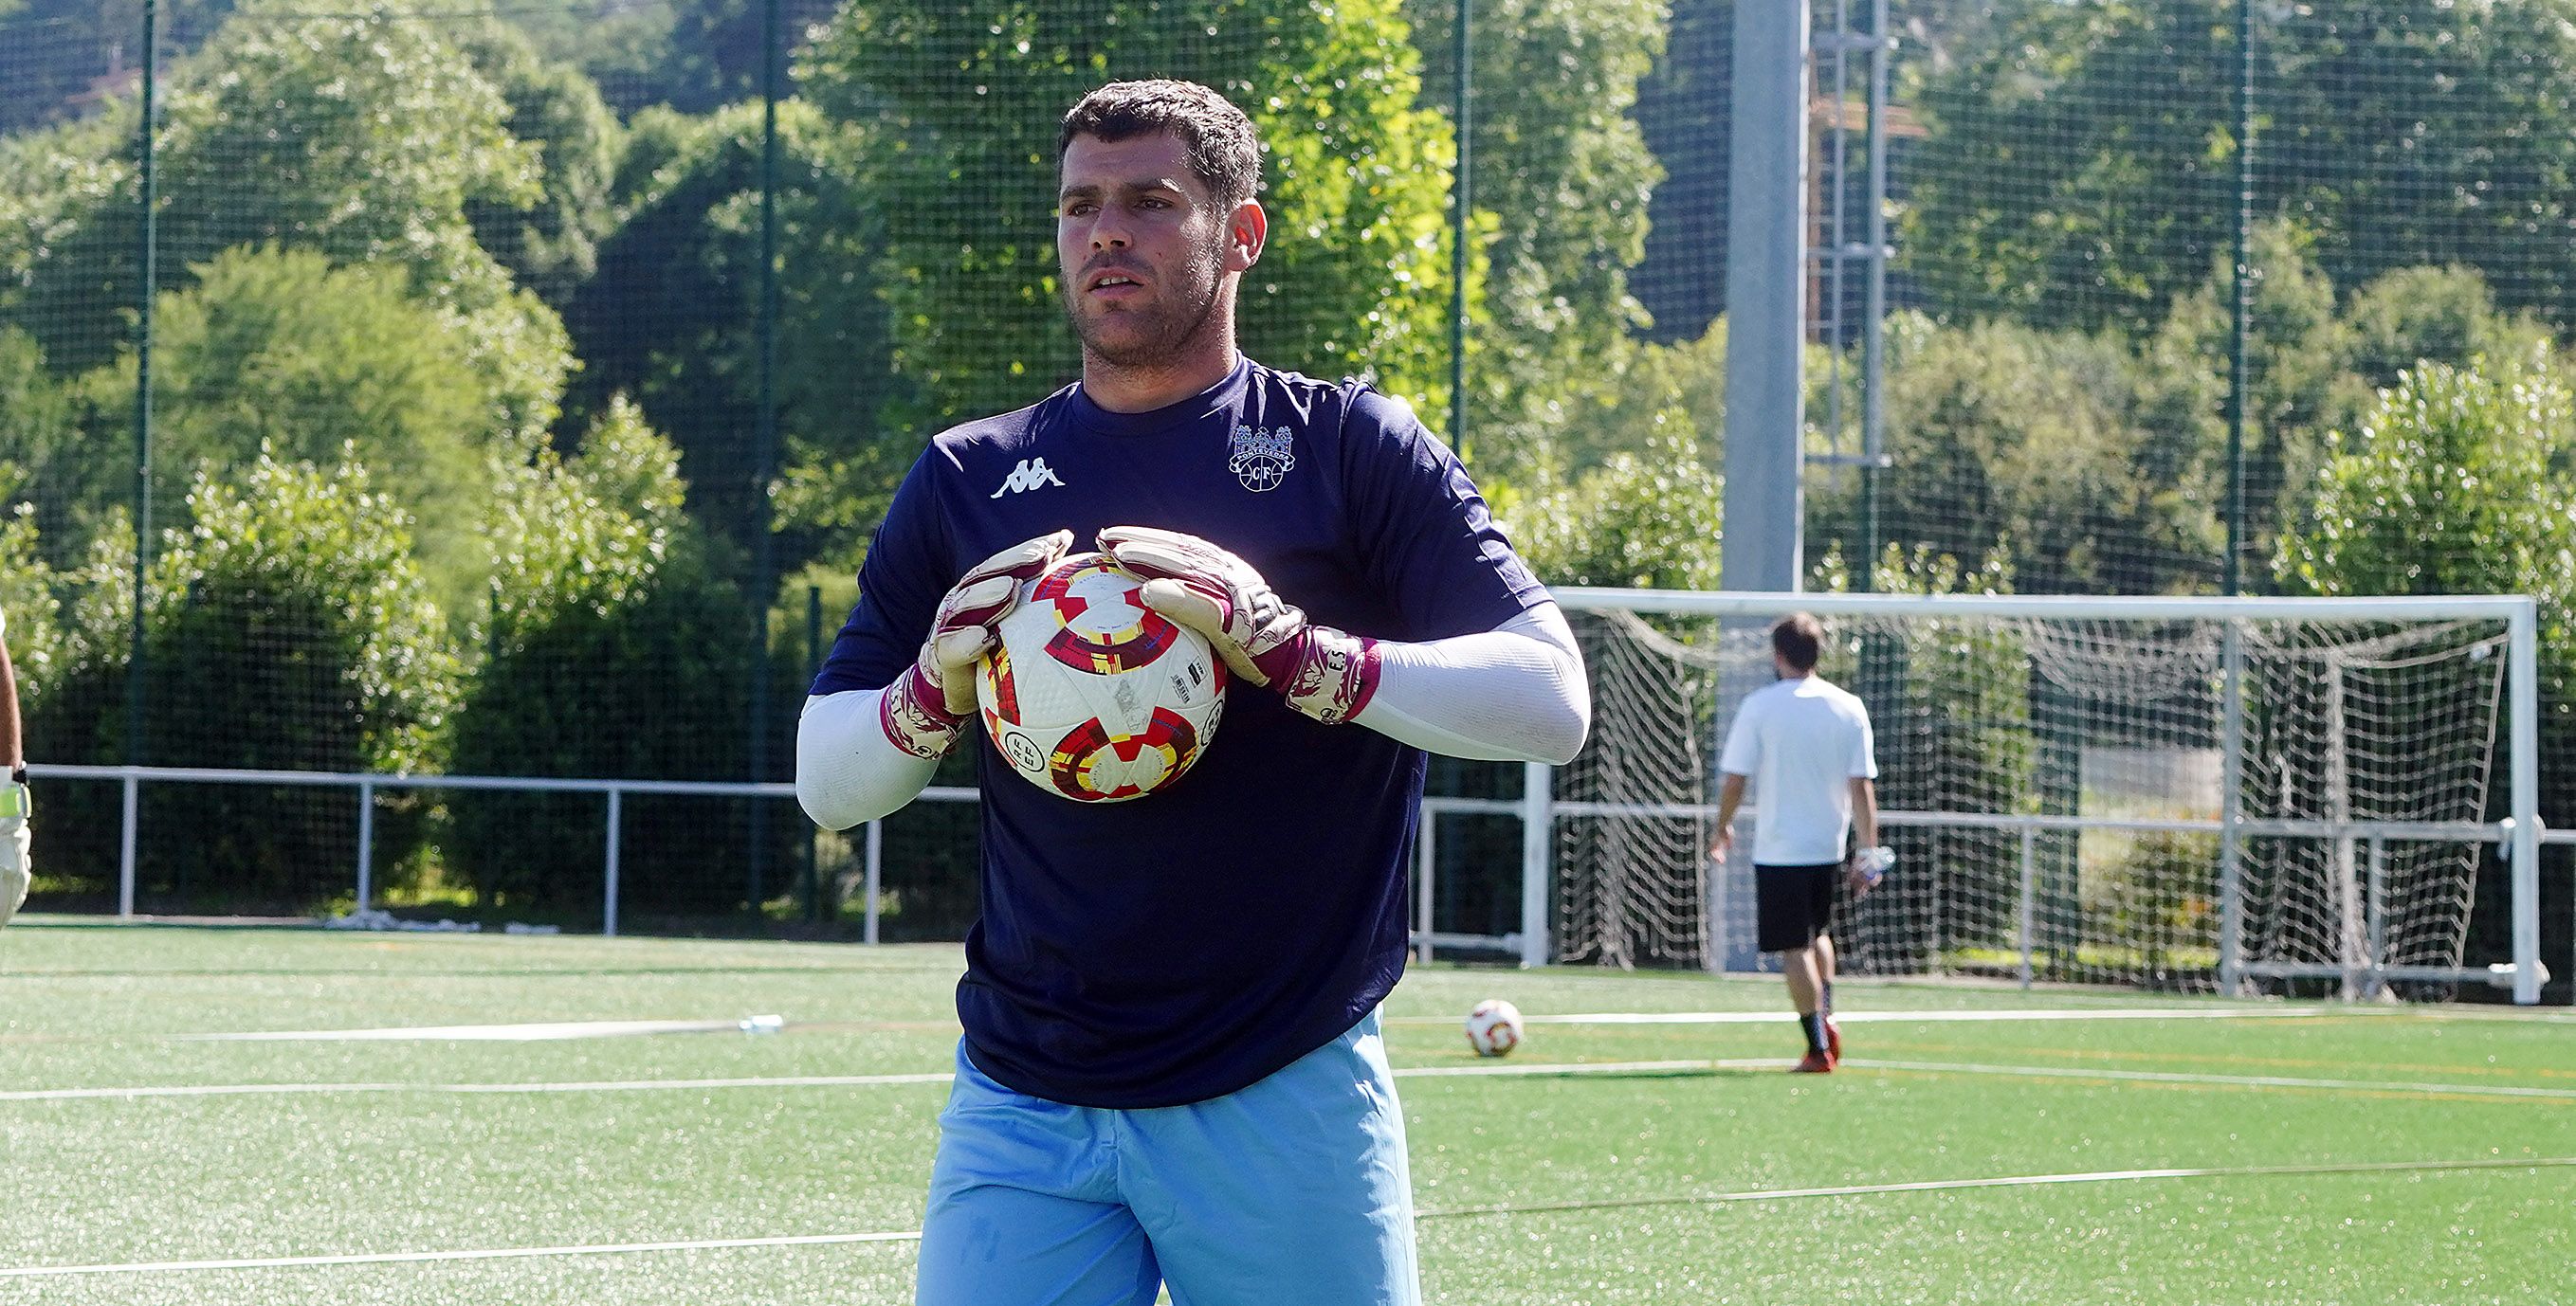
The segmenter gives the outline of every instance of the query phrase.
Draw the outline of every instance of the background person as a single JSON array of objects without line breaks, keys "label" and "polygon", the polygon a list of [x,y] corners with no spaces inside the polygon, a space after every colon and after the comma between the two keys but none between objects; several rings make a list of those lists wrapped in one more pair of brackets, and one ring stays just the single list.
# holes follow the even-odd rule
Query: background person
[{"label": "background person", "polygon": [[[1838,877],[1846,881],[1856,897],[1867,893],[1876,880],[1862,858],[1877,847],[1872,728],[1866,708],[1856,696],[1815,674],[1823,631],[1812,614],[1796,613],[1776,621],[1770,632],[1777,682],[1746,696],[1738,710],[1719,760],[1723,778],[1714,856],[1723,861],[1733,849],[1733,820],[1750,783],[1761,809],[1753,851],[1759,949],[1780,954],[1789,992],[1806,1040],[1806,1053],[1794,1069],[1809,1073],[1830,1072],[1840,1059],[1841,1037],[1831,1015],[1836,952],[1828,932]],[[1858,842],[1847,857],[1844,840],[1857,824]]]}]

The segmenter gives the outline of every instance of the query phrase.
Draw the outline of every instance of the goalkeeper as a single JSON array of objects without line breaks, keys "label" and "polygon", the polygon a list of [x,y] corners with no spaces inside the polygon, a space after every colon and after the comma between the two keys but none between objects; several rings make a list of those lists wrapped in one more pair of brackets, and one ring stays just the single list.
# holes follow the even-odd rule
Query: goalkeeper
[{"label": "goalkeeper", "polygon": [[[1777,682],[1747,695],[1737,711],[1719,760],[1723,779],[1713,856],[1724,861],[1734,841],[1733,820],[1751,781],[1761,806],[1753,855],[1759,949],[1782,954],[1784,976],[1808,1046],[1797,1072],[1831,1072],[1839,1061],[1842,1043],[1831,1006],[1837,954],[1828,931],[1838,879],[1857,897],[1875,886],[1879,872],[1872,729],[1866,708],[1856,696],[1815,674],[1823,633],[1815,617],[1803,612],[1781,618],[1770,631]],[[1843,841],[1856,825],[1859,842],[1846,858]]]},{"label": "goalkeeper", "polygon": [[1071,109],[1058,136],[1060,289],[1083,355],[1080,381],[1025,409],[937,435],[897,492],[860,571],[861,598],[814,686],[798,736],[798,795],[818,824],[843,829],[909,803],[967,731],[974,668],[1023,581],[1093,541],[1147,581],[1145,602],[1207,636],[1237,677],[1220,740],[1173,786],[1127,804],[1075,804],[1022,782],[982,743],[981,903],[956,1001],[963,1031],[922,1231],[917,1300],[925,1306],[1147,1306],[1163,1286],[1192,1306],[1406,1306],[1419,1300],[1404,1131],[1376,1012],[1405,967],[1407,874],[1429,754],[1565,762],[1582,744],[1590,714],[1580,657],[1564,619],[1498,528],[1462,468],[1402,404],[1356,382],[1325,383],[1249,361],[1235,351],[1235,299],[1270,234],[1258,193],[1261,151],[1246,115],[1206,86],[1156,80],[1104,86]]},{"label": "goalkeeper", "polygon": [[0,610],[0,763],[6,763],[6,784],[0,784],[0,927],[5,927],[23,903],[31,880],[31,802],[24,757],[16,681],[6,645],[6,613]]}]

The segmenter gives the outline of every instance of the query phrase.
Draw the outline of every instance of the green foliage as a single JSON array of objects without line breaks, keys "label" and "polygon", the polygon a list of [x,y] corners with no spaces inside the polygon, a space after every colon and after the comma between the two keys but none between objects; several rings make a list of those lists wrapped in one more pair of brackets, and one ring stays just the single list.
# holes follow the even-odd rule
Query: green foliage
[{"label": "green foliage", "polygon": [[[230,480],[202,474],[189,492],[190,527],[170,533],[149,575],[145,613],[147,715],[140,735],[146,761],[156,765],[328,771],[417,772],[441,767],[459,678],[441,614],[411,553],[408,516],[376,490],[351,449],[335,467],[284,461],[265,448]],[[215,893],[233,910],[305,910],[342,888],[354,857],[357,812],[346,794],[310,789],[209,785],[156,788],[144,811],[152,829],[189,831],[186,838],[146,838],[140,852],[143,883],[184,903]],[[124,756],[131,534],[102,543],[83,581],[61,693],[39,702],[30,722],[50,758],[110,761]],[[65,794],[76,815],[51,829],[66,866],[113,867],[117,829],[112,789],[82,786]],[[425,833],[416,806],[393,799],[377,829],[377,864],[397,868],[413,861]]]},{"label": "green foliage", "polygon": [[[1910,316],[1890,324],[1887,372],[1887,442],[1896,470],[1881,478],[1881,511],[1934,554],[1979,558],[2008,548],[2013,572],[2035,591],[2185,592],[2207,583],[2220,539],[2216,412],[2208,373],[2143,359],[2118,337],[2041,331],[1997,321],[1947,329]],[[1829,502],[1819,511],[1850,512]]]},{"label": "green foliage", "polygon": [[[466,207],[477,201],[531,208],[542,197],[539,149],[509,135],[510,104],[436,24],[418,22],[379,2],[328,15],[304,15],[291,0],[250,0],[172,77],[158,151],[160,265],[165,287],[183,284],[187,269],[232,246],[265,242],[322,250],[338,261],[397,264],[412,273],[416,285],[473,318],[492,342],[477,347],[507,350],[521,332],[498,315],[516,306],[508,272],[477,244]],[[107,152],[85,163],[79,198],[58,205],[60,231],[37,268],[31,297],[58,305],[45,344],[58,367],[85,368],[103,360],[115,332],[63,307],[109,316],[134,302],[137,188],[134,170],[119,159],[132,138],[82,135],[78,142]]]},{"label": "green foliage", "polygon": [[[771,487],[761,483],[757,449],[761,111],[746,104],[697,120],[658,110],[640,116],[620,189],[625,219],[600,248],[600,275],[581,289],[567,315],[586,366],[570,401],[576,414],[599,412],[614,394],[629,394],[681,450],[693,511],[719,537],[747,553],[771,518]],[[885,312],[874,278],[884,225],[858,181],[870,133],[828,121],[801,100],[779,104],[779,309],[776,384],[782,475],[783,570],[792,570],[819,549],[846,545],[872,527],[915,450],[880,442],[873,410],[883,399],[888,360]]]},{"label": "green foliage", "polygon": [[[30,334],[15,326],[0,325],[0,432],[6,432],[6,444],[0,444],[0,503],[22,503],[32,515],[31,526],[43,529],[31,542],[57,549],[85,536],[84,525],[97,505],[132,495],[132,465],[119,466],[112,448],[130,448],[130,440],[113,446],[84,428],[95,428],[76,388],[57,382],[46,366],[42,348]],[[68,560],[51,551],[44,556],[58,563]]]},{"label": "green foliage", "polygon": [[1367,373],[1429,414],[1444,410],[1448,260],[1443,209],[1453,146],[1444,119],[1418,106],[1417,62],[1393,0],[1170,0],[1081,17],[1023,4],[979,8],[942,0],[855,0],[819,38],[804,72],[810,96],[835,120],[879,126],[874,189],[893,216],[880,267],[892,316],[894,373],[909,392],[891,401],[888,426],[928,428],[1022,406],[1076,371],[1077,355],[1061,314],[1052,226],[1057,122],[1083,93],[1118,77],[1180,76],[1218,87],[1246,109],[1265,143],[1270,249],[1241,285],[1240,340],[1249,355],[1320,376]]},{"label": "green foliage", "polygon": [[1666,425],[1642,453],[1618,452],[1565,486],[1536,496],[1507,522],[1522,553],[1539,576],[1550,584],[1687,589],[1719,588],[1724,480],[1698,459],[1688,430]]},{"label": "green foliage", "polygon": [[[1472,9],[1471,203],[1488,225],[1478,232],[1477,307],[1469,332],[1468,444],[1479,472],[1531,482],[1560,460],[1564,445],[1581,446],[1592,426],[1591,397],[1623,370],[1632,331],[1646,325],[1644,312],[1628,290],[1629,271],[1643,258],[1649,196],[1665,176],[1634,116],[1639,83],[1663,52],[1667,6],[1660,0],[1506,0]],[[1408,0],[1403,11],[1423,56],[1425,101],[1447,111],[1454,93],[1456,0]]]},{"label": "green foliage", "polygon": [[[2528,594],[2539,603],[2544,749],[2563,758],[2576,723],[2576,479],[2568,468],[2576,449],[2576,398],[2546,352],[2519,359],[2489,359],[2464,369],[2432,362],[2402,375],[2352,433],[2335,436],[2334,455],[2315,482],[2303,517],[2284,533],[2275,561],[2275,574],[2288,592],[2325,595]],[[2564,767],[2550,767],[2544,810],[2555,821],[2576,806]]]},{"label": "green foliage", "polygon": [[577,68],[543,60],[523,32],[498,20],[488,20],[455,29],[455,39],[479,74],[499,89],[509,109],[504,127],[511,137],[534,148],[538,178],[535,204],[524,203],[522,194],[477,195],[468,200],[467,211],[478,245],[507,267],[516,281],[557,306],[596,271],[597,243],[614,224],[610,190],[620,151],[620,129],[596,85]]},{"label": "green foliage", "polygon": [[2306,515],[2282,540],[2275,571],[2293,592],[2329,595],[2529,593],[2562,614],[2576,584],[2576,498],[2561,462],[2576,445],[2576,401],[2557,368],[2543,354],[2522,360],[2494,360],[2466,369],[2432,363],[2403,375],[2352,433],[2336,433],[2334,456],[2315,485]]},{"label": "green foliage", "polygon": [[[2231,248],[2236,177],[2235,0],[2086,4],[2020,0],[1996,13],[1983,36],[1925,78],[1919,109],[1929,132],[1918,154],[1902,249],[1943,311],[2091,328],[2117,323],[2144,330]],[[2576,103],[2564,91],[2576,72],[2576,26],[2565,0],[2406,0],[2369,6],[2301,5],[2258,9],[2258,142],[2272,142],[2255,174],[2257,214],[2294,216],[2315,235],[2319,265],[2337,285],[2356,285],[2429,258],[2476,267],[2510,292],[2507,307],[2537,307],[2564,320],[2576,297],[2576,263],[2532,254],[2557,247],[2575,204],[2564,181],[2576,170]]]},{"label": "green foliage", "polygon": [[[698,779],[743,774],[746,750],[731,723],[742,720],[751,620],[741,596],[714,572],[680,505],[684,493],[676,453],[628,403],[616,402],[593,425],[577,458],[545,453],[504,480],[485,525],[493,582],[478,628],[485,654],[466,690],[455,732],[453,765],[459,773],[567,777]],[[599,899],[596,881],[571,872],[600,864],[600,798],[589,796],[478,792],[451,798],[450,877],[491,904],[546,912],[585,911]],[[740,898],[740,883],[712,873],[710,822],[687,800],[638,801],[631,807],[621,882],[635,903],[722,910]]]},{"label": "green foliage", "polygon": [[2150,983],[2161,985],[2180,972],[2206,973],[2215,963],[2218,926],[2213,891],[2219,856],[2217,835],[2203,832],[2151,831],[2137,835],[2120,858],[2085,884],[2083,900],[2090,936],[2137,940]]},{"label": "green foliage", "polygon": [[2346,426],[2368,412],[2377,390],[2398,384],[2402,375],[2428,362],[2463,367],[2480,358],[2528,359],[2550,342],[2550,329],[2529,312],[2499,310],[2487,278],[2474,268],[2457,265],[2397,268],[2354,290],[2343,312],[2349,330],[2347,367],[2361,392],[2338,418]]},{"label": "green foliage", "polygon": [[63,666],[66,650],[59,603],[52,590],[52,575],[38,548],[38,529],[32,504],[17,500],[12,466],[0,461],[0,614],[6,617],[5,647],[15,672],[22,713],[31,711],[44,697]]},{"label": "green foliage", "polygon": [[[2286,492],[2308,481],[2321,461],[2324,433],[2352,404],[2356,388],[2344,372],[2352,332],[2336,312],[2335,288],[2315,264],[2305,230],[2280,221],[2256,227],[2249,243],[2248,378],[2243,401],[2247,548],[2255,559],[2267,556]],[[2183,383],[2167,388],[2192,414],[2175,413],[2184,422],[2198,418],[2213,452],[2223,433],[2208,420],[2221,412],[2233,348],[2234,269],[2230,259],[2215,266],[2199,288],[2176,301],[2172,315],[2145,345],[2141,364]],[[2218,484],[2223,484],[2224,468],[2212,462]]]},{"label": "green foliage", "polygon": [[[473,519],[491,490],[493,457],[524,457],[525,447],[513,432],[491,425],[514,379],[479,370],[469,322],[413,294],[399,266],[333,267],[319,252],[270,248],[229,250],[199,268],[189,289],[162,294],[157,310],[155,465],[159,481],[186,481],[251,461],[266,447],[283,460],[321,461],[352,448],[387,495],[424,523],[419,536],[423,559],[451,602],[471,594],[480,563]],[[131,358],[89,381],[102,403],[132,391],[136,375]],[[100,452],[131,454],[112,440]],[[177,496],[156,490],[156,501],[169,504]]]}]

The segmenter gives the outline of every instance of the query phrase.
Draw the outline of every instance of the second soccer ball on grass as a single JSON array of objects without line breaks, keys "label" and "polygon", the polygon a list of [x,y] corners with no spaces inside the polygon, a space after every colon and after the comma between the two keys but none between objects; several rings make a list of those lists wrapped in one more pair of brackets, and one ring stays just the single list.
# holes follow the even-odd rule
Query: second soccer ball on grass
[{"label": "second soccer ball on grass", "polygon": [[1481,1057],[1498,1057],[1506,1055],[1519,1045],[1523,1038],[1522,1013],[1508,1000],[1488,999],[1477,1004],[1465,1020],[1465,1030],[1470,1047]]},{"label": "second soccer ball on grass", "polygon": [[999,623],[1000,645],[979,665],[976,686],[980,714],[994,745],[1015,772],[1039,787],[1079,802],[1121,801],[1145,796],[1178,780],[1209,745],[1222,715],[1227,672],[1206,639],[1144,606],[1138,580],[1100,553],[1074,554],[1024,586],[1021,604]]}]

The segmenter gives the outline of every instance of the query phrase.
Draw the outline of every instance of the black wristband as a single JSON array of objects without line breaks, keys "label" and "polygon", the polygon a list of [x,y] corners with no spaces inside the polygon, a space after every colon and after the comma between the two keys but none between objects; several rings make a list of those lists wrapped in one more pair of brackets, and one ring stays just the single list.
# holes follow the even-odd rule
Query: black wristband
[{"label": "black wristband", "polygon": [[10,776],[12,784],[25,785],[28,781],[28,768],[22,763],[11,768]]}]

